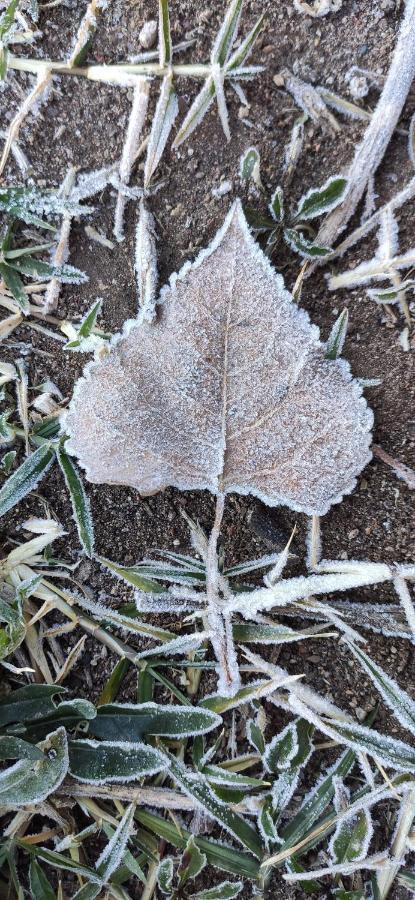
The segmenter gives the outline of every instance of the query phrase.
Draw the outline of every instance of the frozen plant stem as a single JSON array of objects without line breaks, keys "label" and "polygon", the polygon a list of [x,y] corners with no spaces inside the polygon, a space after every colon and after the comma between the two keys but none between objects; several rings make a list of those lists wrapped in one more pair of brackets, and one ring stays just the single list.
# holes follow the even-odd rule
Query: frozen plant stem
[{"label": "frozen plant stem", "polygon": [[128,125],[127,133],[122,153],[119,172],[121,187],[118,193],[115,213],[114,232],[117,241],[122,241],[124,236],[124,212],[126,200],[122,187],[128,185],[130,179],[133,166],[137,153],[146,116],[150,89],[148,80],[144,78],[137,78],[135,83],[132,107]]},{"label": "frozen plant stem", "polygon": [[10,125],[7,134],[0,162],[0,175],[2,175],[5,167],[14,141],[17,140],[20,128],[28,114],[29,114],[36,102],[43,99],[50,86],[52,78],[52,74],[48,68],[43,65],[38,71],[35,85],[30,92],[17,112]]},{"label": "frozen plant stem", "polygon": [[407,0],[404,16],[389,71],[379,100],[361,144],[357,147],[354,158],[348,173],[349,189],[343,202],[328,216],[320,230],[317,239],[318,244],[331,246],[347,225],[366,189],[369,179],[376,171],[385,153],[398,121],[415,75],[415,0]]},{"label": "frozen plant stem", "polygon": [[411,831],[415,816],[415,791],[411,790],[402,801],[395,835],[391,848],[391,858],[388,865],[377,875],[377,883],[378,893],[380,900],[385,900],[402,865],[406,854],[408,850],[407,843],[408,836]]},{"label": "frozen plant stem", "polygon": [[230,618],[229,614],[224,616],[221,608],[220,593],[220,575],[218,565],[217,547],[224,510],[225,496],[221,491],[217,496],[214,523],[209,537],[206,560],[207,625],[210,635],[212,644],[219,666],[220,673],[219,680],[219,692],[226,696],[235,696],[240,686],[240,680]]},{"label": "frozen plant stem", "polygon": [[[69,254],[69,241],[72,219],[71,214],[65,214],[63,217],[58,242],[53,257],[53,265],[60,266],[67,261]],[[61,286],[60,279],[52,278],[48,284],[45,295],[43,307],[43,311],[46,315],[57,308]],[[69,198],[75,181],[76,171],[75,167],[70,167],[61,187],[60,193],[62,197]]]}]

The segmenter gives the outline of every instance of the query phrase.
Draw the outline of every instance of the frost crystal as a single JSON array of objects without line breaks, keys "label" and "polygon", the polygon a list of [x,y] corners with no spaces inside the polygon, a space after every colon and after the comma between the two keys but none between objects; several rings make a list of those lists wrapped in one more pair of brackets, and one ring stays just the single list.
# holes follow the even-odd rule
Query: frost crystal
[{"label": "frost crystal", "polygon": [[161,292],[158,320],[152,325],[142,315],[125,326],[123,334],[115,340],[109,357],[89,366],[77,386],[64,424],[69,434],[68,450],[78,457],[91,482],[129,484],[147,496],[171,484],[182,490],[208,489],[212,492],[254,494],[269,505],[283,504],[309,514],[322,514],[354,488],[357,475],[370,459],[369,445],[372,415],[344,360],[327,360],[317,327],[311,324],[306,313],[293,304],[280,275],[276,274],[250,234],[239,202],[235,203],[211,245],[192,264],[187,263]]}]

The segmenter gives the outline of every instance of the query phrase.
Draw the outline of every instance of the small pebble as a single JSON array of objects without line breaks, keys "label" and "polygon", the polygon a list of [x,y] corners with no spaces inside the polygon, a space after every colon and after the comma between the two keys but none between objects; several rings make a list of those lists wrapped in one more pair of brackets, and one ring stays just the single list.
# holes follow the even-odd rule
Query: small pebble
[{"label": "small pebble", "polygon": [[155,45],[157,37],[158,31],[158,25],[156,20],[150,20],[145,22],[139,34],[139,41],[141,45],[144,49],[151,49]]}]

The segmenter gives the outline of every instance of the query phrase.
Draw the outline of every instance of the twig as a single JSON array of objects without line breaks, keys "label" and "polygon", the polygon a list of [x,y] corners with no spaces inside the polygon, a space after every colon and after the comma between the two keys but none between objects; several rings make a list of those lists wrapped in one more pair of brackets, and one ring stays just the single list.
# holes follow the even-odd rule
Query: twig
[{"label": "twig", "polygon": [[317,243],[330,247],[347,225],[366,189],[369,179],[376,171],[384,155],[396,126],[415,75],[415,0],[407,0],[405,12],[389,71],[380,97],[362,142],[358,147],[348,173],[349,188],[343,203],[330,214],[323,224],[317,237]]},{"label": "twig", "polygon": [[7,134],[0,162],[0,175],[2,174],[6,165],[13,143],[17,138],[21,127],[25,119],[30,112],[34,105],[39,99],[43,99],[52,81],[52,74],[46,65],[42,65],[37,74],[36,83],[17,112],[10,125]]},{"label": "twig", "polygon": [[379,445],[372,445],[372,450],[374,455],[392,468],[398,477],[405,481],[407,485],[411,490],[415,490],[415,471],[411,468],[393,457],[389,454]]},{"label": "twig", "polygon": [[[71,215],[67,213],[63,217],[58,242],[53,257],[53,265],[58,267],[67,261],[69,253],[69,241],[72,219]],[[46,315],[57,308],[61,286],[60,279],[52,278],[48,284],[42,309]],[[60,195],[67,198],[70,194],[74,184],[76,172],[75,166],[70,168],[61,186]]]},{"label": "twig", "polygon": [[[198,807],[193,799],[171,789],[151,787],[132,787],[125,785],[112,785],[84,784],[66,779],[54,794],[60,796],[67,796],[75,798],[94,797],[98,799],[117,800],[128,803],[133,802],[138,805],[162,808],[172,810],[193,811]],[[236,804],[231,804],[231,808],[239,812],[250,813],[244,802]]]}]

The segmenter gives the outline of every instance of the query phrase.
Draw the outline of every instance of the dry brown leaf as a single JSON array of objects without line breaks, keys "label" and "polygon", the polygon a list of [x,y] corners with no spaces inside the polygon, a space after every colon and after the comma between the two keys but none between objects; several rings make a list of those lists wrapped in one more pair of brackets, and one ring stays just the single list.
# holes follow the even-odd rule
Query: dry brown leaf
[{"label": "dry brown leaf", "polygon": [[107,359],[90,364],[77,385],[64,425],[69,434],[68,451],[77,456],[91,482],[133,485],[145,496],[172,485],[182,490],[208,489],[215,494],[232,493],[253,494],[269,505],[283,504],[308,514],[321,515],[354,488],[357,475],[370,459],[372,415],[345,361],[326,359],[318,328],[310,323],[308,315],[294,304],[282,281],[250,234],[241,206],[237,201],[210,246],[192,264],[188,262],[161,292],[157,318],[152,324],[141,316],[126,325]]}]

